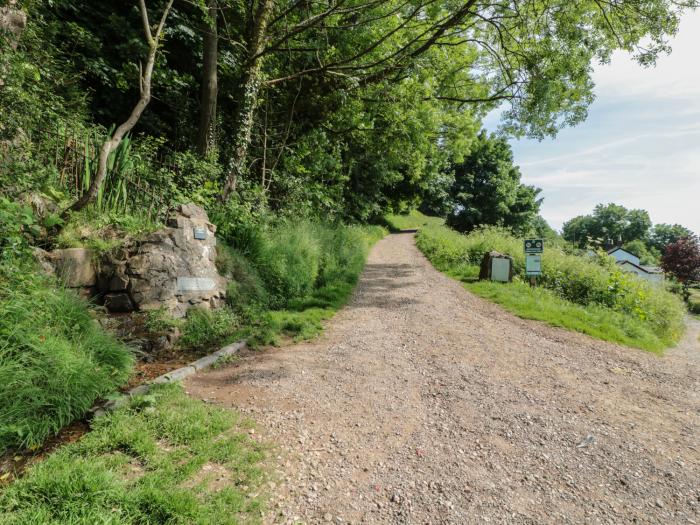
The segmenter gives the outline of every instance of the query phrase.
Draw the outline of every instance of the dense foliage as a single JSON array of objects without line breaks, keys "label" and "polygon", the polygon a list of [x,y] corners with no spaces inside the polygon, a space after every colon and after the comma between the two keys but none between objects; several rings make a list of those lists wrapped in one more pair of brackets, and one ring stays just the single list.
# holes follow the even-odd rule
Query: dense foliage
[{"label": "dense foliage", "polygon": [[[684,308],[682,302],[675,296],[661,287],[646,282],[617,268],[613,259],[603,254],[590,258],[567,254],[556,247],[547,247],[542,262],[543,276],[538,280],[541,286],[567,302],[586,307],[602,308],[623,315],[629,321],[627,329],[630,340],[634,341],[634,332],[643,327],[643,337],[636,343],[648,348],[658,350],[676,341],[682,333]],[[503,229],[493,228],[481,228],[468,235],[462,235],[445,227],[432,225],[421,229],[417,241],[419,247],[437,267],[463,279],[476,278],[483,253],[493,250],[511,255],[514,261],[514,273],[521,282],[525,279],[525,263],[522,241]]]},{"label": "dense foliage", "polygon": [[640,258],[642,264],[655,265],[659,263],[659,259],[668,245],[693,234],[686,228],[677,224],[672,225],[660,223],[652,226],[651,220],[647,211],[640,209],[629,210],[623,206],[611,203],[606,205],[602,204],[597,205],[591,215],[578,216],[564,223],[562,234],[563,238],[579,248],[607,248],[620,245]]},{"label": "dense foliage", "polygon": [[469,232],[480,226],[502,226],[517,232],[529,231],[535,224],[542,199],[538,198],[539,188],[522,184],[519,168],[513,164],[513,155],[509,144],[504,138],[489,136],[483,131],[475,140],[468,155],[460,162],[450,164],[449,172],[455,179],[448,191],[451,199],[450,211],[447,215],[447,224],[458,231]]},{"label": "dense foliage", "polygon": [[[153,76],[153,96],[133,131],[131,152],[110,168],[112,180],[102,188],[104,202],[113,202],[132,213],[158,210],[177,200],[193,200],[214,208],[221,199],[262,211],[367,220],[420,201],[440,179],[448,158],[460,163],[476,139],[482,117],[502,101],[508,104],[503,113],[503,130],[540,137],[582,120],[593,97],[591,62],[608,60],[616,48],[634,52],[641,63],[649,64],[664,51],[684,8],[695,1],[631,0],[610,3],[555,0],[527,3],[436,0],[370,2],[359,0],[326,3],[279,0],[198,0],[190,2],[175,1],[167,16]],[[137,4],[112,0],[23,0],[15,4],[28,14],[28,23],[15,48],[5,46],[0,60],[1,191],[14,197],[29,190],[47,192],[64,209],[89,187],[100,145],[116,125],[125,121],[139,97],[143,61],[150,50]],[[154,27],[167,3],[163,0],[145,2]]]}]

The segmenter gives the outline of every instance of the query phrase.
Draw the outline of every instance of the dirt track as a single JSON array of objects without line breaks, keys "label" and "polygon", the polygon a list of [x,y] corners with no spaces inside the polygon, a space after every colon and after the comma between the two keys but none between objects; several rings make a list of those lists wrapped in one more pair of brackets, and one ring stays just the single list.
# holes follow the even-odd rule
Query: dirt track
[{"label": "dirt track", "polygon": [[185,385],[189,392],[222,405],[236,407],[258,420],[263,438],[278,445],[277,464],[280,480],[274,487],[269,522],[344,523],[700,523],[700,349],[696,337],[663,358],[519,319],[465,291],[460,285],[434,270],[416,249],[411,235],[393,235],[376,244],[352,302],[333,319],[323,336],[314,342],[249,354],[233,366],[196,376]]}]

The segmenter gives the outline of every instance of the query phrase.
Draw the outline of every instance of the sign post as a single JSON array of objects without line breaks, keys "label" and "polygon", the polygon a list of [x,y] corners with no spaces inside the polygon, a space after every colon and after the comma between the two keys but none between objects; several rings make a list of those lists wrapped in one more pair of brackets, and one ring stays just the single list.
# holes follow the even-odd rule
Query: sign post
[{"label": "sign post", "polygon": [[531,286],[535,286],[536,282],[536,278],[542,274],[542,255],[544,247],[544,243],[543,239],[526,239],[524,242],[524,249],[526,257],[526,274],[530,279]]}]

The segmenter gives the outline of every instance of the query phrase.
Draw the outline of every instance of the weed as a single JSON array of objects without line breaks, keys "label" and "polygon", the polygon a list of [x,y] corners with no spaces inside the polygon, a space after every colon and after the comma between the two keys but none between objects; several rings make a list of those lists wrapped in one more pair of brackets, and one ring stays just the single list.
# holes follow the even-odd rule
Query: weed
[{"label": "weed", "polygon": [[182,336],[177,343],[181,348],[189,350],[206,350],[232,342],[240,328],[240,320],[233,311],[228,308],[224,307],[216,310],[207,310],[199,308],[190,309],[182,326]]},{"label": "weed", "polygon": [[211,369],[217,369],[226,367],[239,361],[241,356],[231,354],[220,357],[211,365]]}]

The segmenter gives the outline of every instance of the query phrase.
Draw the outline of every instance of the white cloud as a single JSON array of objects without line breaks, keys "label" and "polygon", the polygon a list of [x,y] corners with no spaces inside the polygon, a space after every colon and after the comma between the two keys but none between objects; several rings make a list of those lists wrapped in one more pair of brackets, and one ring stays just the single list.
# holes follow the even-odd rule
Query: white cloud
[{"label": "white cloud", "polygon": [[673,43],[674,50],[671,55],[660,59],[656,68],[644,69],[622,53],[615,55],[610,65],[596,67],[595,75],[597,99],[591,108],[588,121],[575,128],[563,130],[556,139],[539,142],[527,140],[513,142],[516,162],[521,166],[524,182],[541,186],[545,198],[542,214],[554,226],[559,228],[564,221],[578,214],[589,213],[597,203],[615,202],[629,207],[647,209],[655,222],[679,222],[700,234],[700,11],[687,14]]}]

